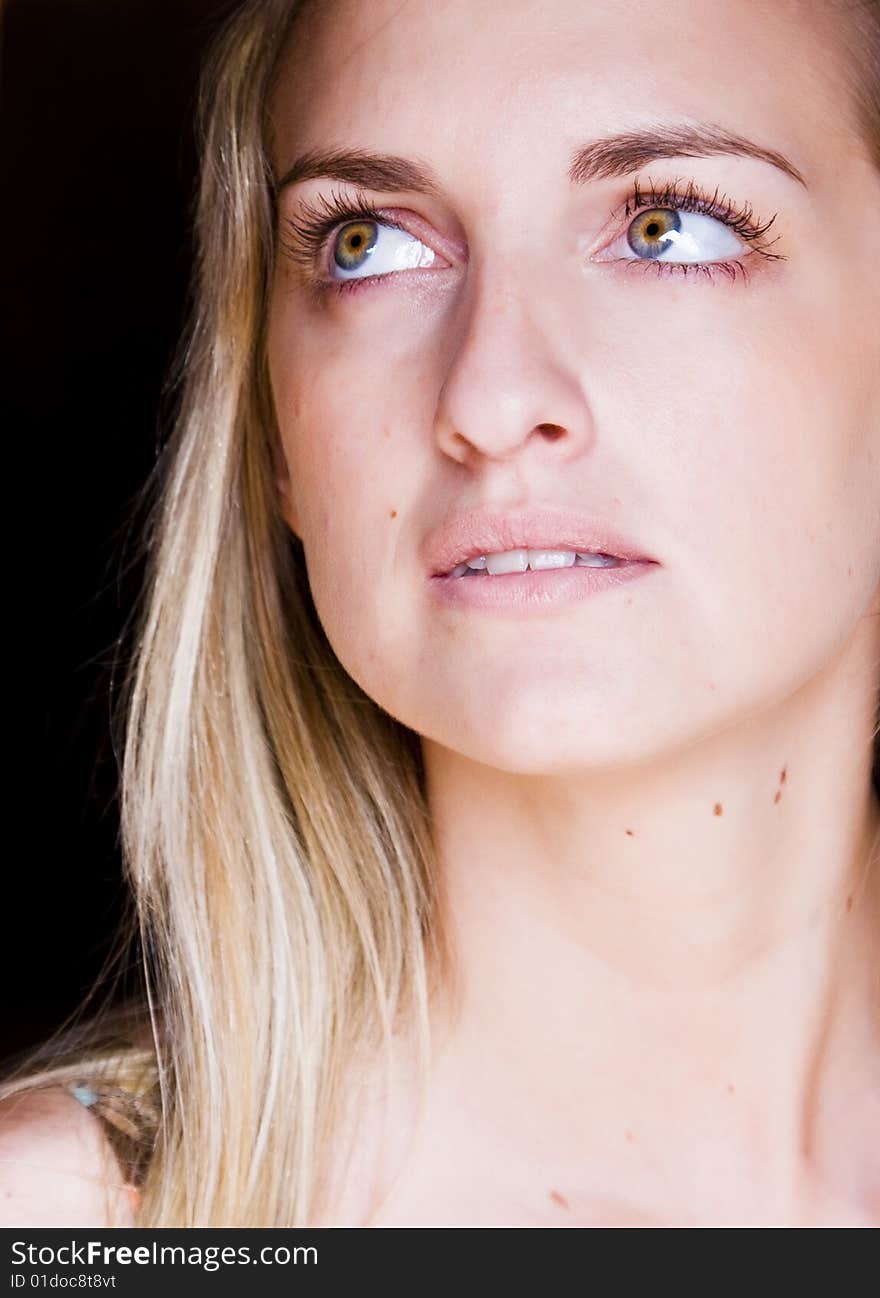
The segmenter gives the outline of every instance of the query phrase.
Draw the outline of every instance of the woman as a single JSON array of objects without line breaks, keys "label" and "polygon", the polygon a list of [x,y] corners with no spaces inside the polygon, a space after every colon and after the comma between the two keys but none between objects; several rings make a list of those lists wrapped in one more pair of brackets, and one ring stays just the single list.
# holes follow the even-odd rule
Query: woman
[{"label": "woman", "polygon": [[[122,801],[126,857],[146,953],[150,1024],[62,1058],[56,1046],[6,1085],[4,1175],[20,1225],[54,1194],[51,1224],[236,1225],[880,1225],[880,1069],[877,732],[880,633],[880,341],[869,324],[880,289],[868,218],[880,199],[880,5],[674,0],[663,8],[572,0],[467,4],[252,1],[230,22],[207,70],[196,311],[183,366],[183,405],[155,514],[152,579],[128,706]],[[60,1188],[83,1139],[103,1206]]]}]

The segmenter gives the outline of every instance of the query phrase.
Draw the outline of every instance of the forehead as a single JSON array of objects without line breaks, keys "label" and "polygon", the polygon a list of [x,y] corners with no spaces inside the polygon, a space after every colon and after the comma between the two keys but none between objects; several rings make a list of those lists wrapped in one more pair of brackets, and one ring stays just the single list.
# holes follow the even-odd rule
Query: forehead
[{"label": "forehead", "polygon": [[348,145],[428,156],[439,166],[482,173],[488,159],[546,158],[549,139],[561,158],[582,139],[672,116],[707,121],[746,134],[801,159],[842,147],[855,131],[843,104],[842,56],[834,39],[837,17],[823,0],[663,0],[546,0],[312,0],[292,27],[282,56],[271,108],[274,163],[283,170],[292,153],[313,147]]}]

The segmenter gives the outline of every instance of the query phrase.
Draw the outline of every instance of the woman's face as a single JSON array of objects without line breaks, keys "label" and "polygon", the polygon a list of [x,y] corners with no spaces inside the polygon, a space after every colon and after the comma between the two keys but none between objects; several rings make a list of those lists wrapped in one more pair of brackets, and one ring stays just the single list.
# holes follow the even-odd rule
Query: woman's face
[{"label": "woman's face", "polygon": [[[281,483],[286,518],[303,542],[316,609],[340,662],[378,705],[426,737],[503,770],[533,772],[641,761],[712,733],[789,696],[839,654],[878,599],[880,570],[880,264],[870,241],[880,184],[851,115],[830,6],[798,0],[669,0],[660,11],[646,0],[488,0],[476,8],[469,0],[338,0],[304,16],[287,47],[273,104],[275,168],[283,176],[304,153],[357,150],[409,159],[432,172],[436,188],[422,193],[404,168],[366,196],[394,225],[339,222],[307,266],[296,229],[311,208],[338,196],[358,207],[356,184],[320,174],[282,189],[269,337],[271,379],[288,475]],[[501,512],[531,506],[576,509],[638,542],[656,562],[641,579],[527,617],[444,606],[433,597],[427,538],[456,513],[482,507]],[[621,175],[586,163],[574,182],[568,172],[578,149],[620,133],[677,132],[685,126],[745,140],[790,162],[732,153],[630,157]],[[643,207],[665,208],[659,227],[634,209],[636,180]],[[705,209],[711,199],[733,210],[736,230]],[[691,189],[704,197],[703,210],[687,210],[675,196]]]}]

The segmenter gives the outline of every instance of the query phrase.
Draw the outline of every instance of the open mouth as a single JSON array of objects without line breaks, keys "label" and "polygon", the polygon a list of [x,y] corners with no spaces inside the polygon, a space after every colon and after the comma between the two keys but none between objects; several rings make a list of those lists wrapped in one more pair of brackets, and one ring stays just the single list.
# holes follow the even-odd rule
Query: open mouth
[{"label": "open mouth", "polygon": [[460,563],[442,576],[450,578],[498,577],[528,571],[553,571],[576,566],[583,567],[606,568],[624,566],[628,561],[617,556],[601,552],[556,551],[544,550],[540,551],[518,550],[496,555],[481,555]]},{"label": "open mouth", "polygon": [[560,569],[578,568],[639,570],[656,562],[647,556],[639,541],[624,534],[608,522],[573,508],[529,506],[500,512],[474,507],[448,517],[425,537],[421,552],[429,574],[437,587],[453,587],[465,580],[469,588],[477,577],[488,588],[488,578],[516,575],[541,589],[545,584],[540,575],[552,570],[557,572],[554,586],[564,579]]}]

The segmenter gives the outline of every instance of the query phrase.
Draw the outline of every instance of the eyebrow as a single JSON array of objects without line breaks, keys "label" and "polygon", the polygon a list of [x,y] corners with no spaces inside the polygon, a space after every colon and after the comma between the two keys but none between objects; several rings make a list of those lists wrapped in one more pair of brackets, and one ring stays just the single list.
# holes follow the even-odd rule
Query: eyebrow
[{"label": "eyebrow", "polygon": [[[569,181],[579,185],[592,180],[625,177],[651,161],[679,156],[700,157],[723,155],[741,156],[768,163],[806,187],[804,176],[781,152],[761,145],[720,126],[686,123],[634,130],[598,139],[577,148],[573,153],[568,171]],[[382,192],[412,191],[439,197],[442,188],[434,170],[423,161],[359,150],[337,150],[328,151],[310,150],[300,156],[275,184],[276,196],[289,185],[310,179],[329,178],[351,183],[359,187]]]}]

